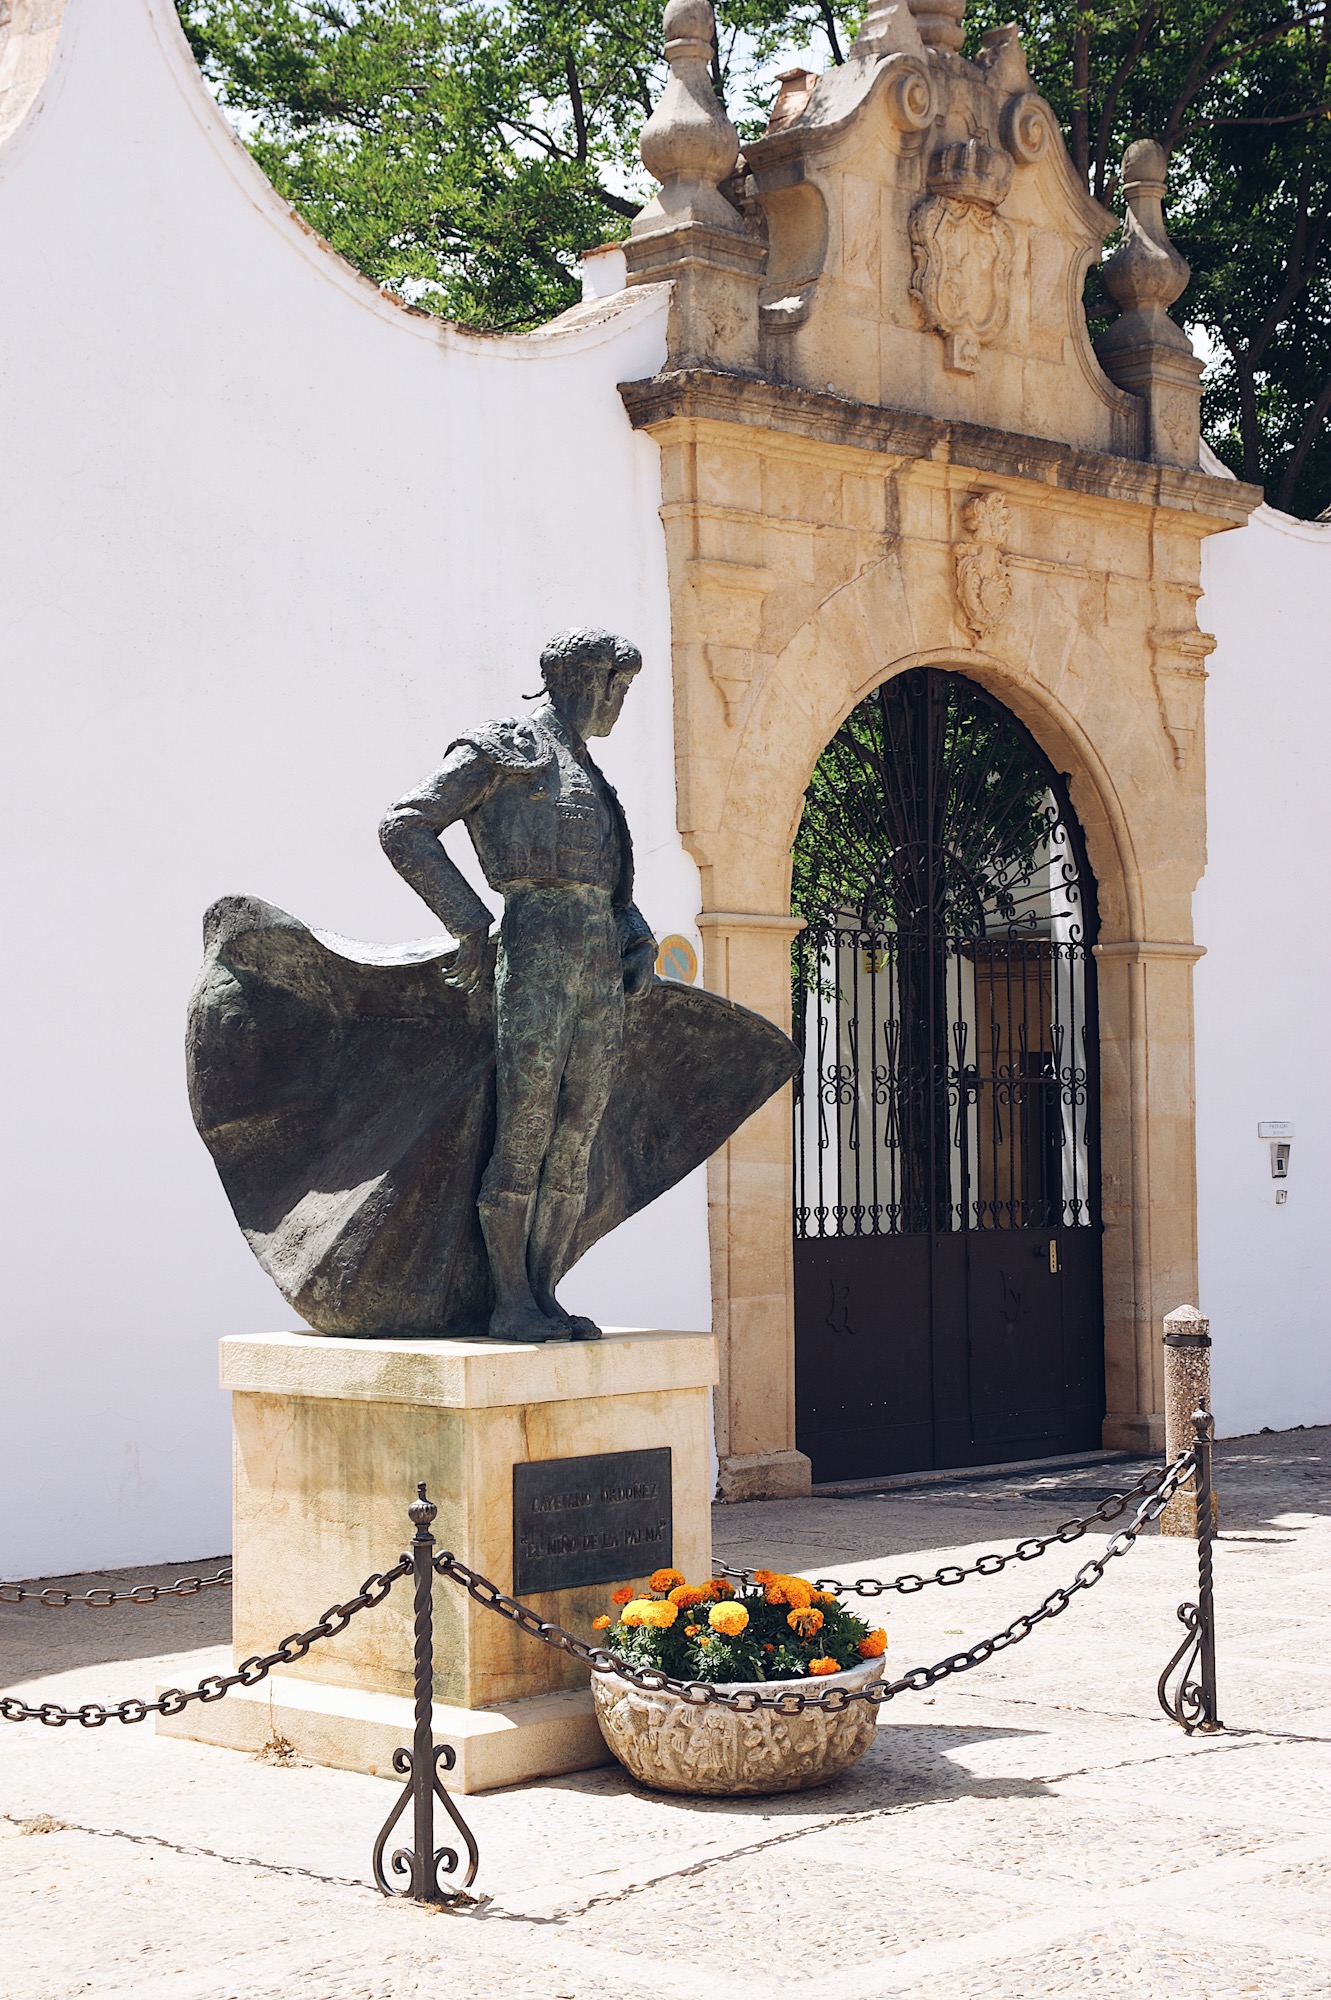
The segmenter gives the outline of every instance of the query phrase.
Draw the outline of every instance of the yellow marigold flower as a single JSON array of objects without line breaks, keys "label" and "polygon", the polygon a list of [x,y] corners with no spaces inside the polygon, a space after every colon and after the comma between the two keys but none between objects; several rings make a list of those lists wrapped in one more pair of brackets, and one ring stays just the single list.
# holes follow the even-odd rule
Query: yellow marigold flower
[{"label": "yellow marigold flower", "polygon": [[609,1628],[612,1622],[611,1618],[604,1614],[597,1617],[593,1620],[593,1627],[597,1630],[604,1630]]},{"label": "yellow marigold flower", "polygon": [[802,1639],[811,1639],[821,1630],[824,1622],[823,1612],[813,1608],[797,1608],[790,1611],[787,1616],[786,1623]]},{"label": "yellow marigold flower", "polygon": [[628,1627],[635,1628],[647,1623],[644,1613],[655,1608],[655,1599],[636,1598],[627,1604],[621,1614],[621,1623]]},{"label": "yellow marigold flower", "polygon": [[652,1573],[648,1583],[651,1591],[665,1595],[673,1589],[684,1584],[686,1580],[680,1572],[671,1568],[662,1568]]},{"label": "yellow marigold flower", "polygon": [[859,1644],[857,1650],[862,1658],[871,1659],[880,1657],[885,1653],[887,1646],[887,1635],[884,1629],[873,1629]]},{"label": "yellow marigold flower", "polygon": [[812,1589],[803,1579],[778,1574],[765,1589],[766,1603],[776,1606],[786,1605],[794,1609],[808,1609],[812,1600]]},{"label": "yellow marigold flower", "polygon": [[683,1610],[691,1609],[708,1600],[709,1592],[705,1586],[692,1586],[685,1584],[676,1587],[669,1592],[669,1600]]},{"label": "yellow marigold flower", "polygon": [[724,1602],[713,1606],[708,1613],[708,1622],[714,1630],[732,1638],[737,1637],[746,1629],[749,1623],[748,1611],[738,1603]]},{"label": "yellow marigold flower", "polygon": [[612,1594],[612,1603],[618,1606],[626,1605],[633,1600],[635,1594],[632,1586],[624,1586],[615,1590]]},{"label": "yellow marigold flower", "polygon": [[663,1630],[668,1629],[675,1623],[679,1613],[678,1607],[668,1600],[646,1600],[641,1603],[642,1623],[652,1628]]},{"label": "yellow marigold flower", "polygon": [[809,1674],[815,1676],[823,1676],[836,1673],[841,1670],[839,1664],[835,1659],[827,1657],[813,1659],[809,1663]]}]

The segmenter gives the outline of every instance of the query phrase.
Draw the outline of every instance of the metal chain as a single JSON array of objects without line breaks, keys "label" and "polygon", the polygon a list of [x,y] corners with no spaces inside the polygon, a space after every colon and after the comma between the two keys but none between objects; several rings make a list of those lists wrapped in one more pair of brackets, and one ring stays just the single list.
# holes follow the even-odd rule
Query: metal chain
[{"label": "metal chain", "polygon": [[39,1602],[49,1608],[65,1608],[75,1604],[91,1608],[104,1608],[127,1602],[142,1605],[153,1604],[165,1597],[188,1597],[213,1588],[231,1587],[234,1573],[227,1567],[211,1577],[194,1577],[179,1579],[169,1584],[142,1584],[125,1591],[97,1588],[78,1594],[52,1588],[32,1589],[15,1582],[0,1582],[0,1604],[16,1604],[27,1601]]},{"label": "metal chain", "polygon": [[719,1706],[748,1714],[761,1708],[792,1715],[815,1709],[839,1713],[858,1700],[878,1707],[905,1691],[924,1691],[955,1674],[983,1664],[995,1654],[1027,1638],[1041,1623],[1066,1611],[1077,1593],[1090,1589],[1102,1578],[1110,1562],[1132,1548],[1144,1526],[1158,1518],[1195,1462],[1195,1450],[1190,1447],[1161,1472],[1138,1507],[1129,1526],[1114,1533],[1102,1554],[1084,1563],[1071,1584],[1050,1593],[1037,1609],[1016,1619],[998,1633],[931,1666],[914,1668],[898,1680],[858,1689],[839,1688],[808,1694],[789,1688],[767,1695],[754,1688],[730,1693],[710,1683],[675,1680],[658,1670],[637,1668],[608,1649],[593,1646],[540,1616],[446,1551],[435,1558],[435,1570],[467,1590],[469,1596],[545,1644],[578,1658],[594,1672],[612,1673],[644,1691],[673,1693],[694,1706]]},{"label": "metal chain", "polygon": [[[1154,1496],[1175,1471],[1187,1472],[1194,1452],[1191,1446],[1167,1467],[1150,1467],[1132,1487],[1101,1502],[1090,1515],[1067,1521],[1046,1535],[1022,1539],[1010,1551],[986,1553],[967,1566],[946,1565],[929,1575],[907,1573],[892,1579],[863,1578],[847,1584],[833,1578],[818,1578],[812,1587],[835,1594],[874,1597],[892,1593],[913,1594],[930,1585],[957,1586],[971,1576],[990,1576],[1002,1573],[1011,1563],[1035,1560],[1055,1545],[1072,1545],[1098,1524],[1105,1524],[1121,1516],[1139,1495]],[[753,1571],[721,1563],[715,1573],[752,1584]]]},{"label": "metal chain", "polygon": [[329,1608],[308,1630],[287,1636],[269,1654],[250,1656],[230,1675],[208,1674],[192,1690],[168,1689],[153,1701],[129,1699],[113,1705],[87,1703],[76,1709],[65,1709],[52,1701],[30,1706],[16,1697],[0,1697],[0,1720],[15,1722],[36,1720],[53,1727],[75,1722],[92,1729],[112,1720],[127,1723],[141,1722],[148,1714],[179,1715],[192,1701],[211,1702],[222,1698],[237,1686],[254,1687],[278,1666],[289,1665],[304,1657],[316,1642],[340,1633],[355,1615],[382,1602],[398,1579],[411,1572],[411,1559],[404,1555],[390,1572],[371,1574],[353,1598]]}]

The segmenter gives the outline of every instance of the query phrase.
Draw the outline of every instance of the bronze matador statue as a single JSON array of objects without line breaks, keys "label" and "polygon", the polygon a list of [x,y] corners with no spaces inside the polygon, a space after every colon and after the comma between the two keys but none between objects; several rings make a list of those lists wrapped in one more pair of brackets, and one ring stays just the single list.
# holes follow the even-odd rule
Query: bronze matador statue
[{"label": "bronze matador statue", "polygon": [[[641,660],[636,648],[604,630],[562,632],[541,653],[544,698],[528,717],[490,722],[453,741],[436,773],[389,811],[379,833],[390,859],[456,940],[380,949],[317,933],[255,898],[223,898],[205,917],[206,960],[190,1009],[188,1044],[192,1109],[252,1249],[315,1330],[355,1335],[480,1335],[512,1341],[598,1338],[599,1327],[558,1304],[556,1284],[591,1243],[698,1165],[798,1067],[794,1044],[763,1019],[708,992],[655,979],[655,937],[633,903],[633,851],[621,804],[585,746],[614,727]],[[464,823],[490,886],[505,899],[496,950],[491,912],[441,846],[440,833]]]}]

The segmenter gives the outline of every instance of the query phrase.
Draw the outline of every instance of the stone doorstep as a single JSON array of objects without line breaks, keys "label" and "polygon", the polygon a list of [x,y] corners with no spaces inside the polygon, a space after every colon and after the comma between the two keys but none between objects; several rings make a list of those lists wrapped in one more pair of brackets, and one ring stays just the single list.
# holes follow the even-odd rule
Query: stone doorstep
[{"label": "stone doorstep", "polygon": [[814,1498],[867,1497],[879,1492],[908,1492],[918,1489],[957,1487],[1005,1481],[1015,1476],[1058,1470],[1086,1469],[1136,1461],[1151,1455],[1145,1452],[1111,1449],[969,1467],[896,1474],[856,1480],[814,1484],[810,1490]]},{"label": "stone doorstep", "polygon": [[[255,1688],[237,1688],[216,1704],[191,1704],[181,1715],[156,1717],[156,1732],[253,1754],[262,1751],[274,1737],[285,1738],[300,1758],[314,1764],[400,1781],[391,1763],[394,1750],[411,1745],[415,1710],[410,1698],[275,1675]],[[492,1708],[471,1709],[440,1703],[432,1705],[435,1744],[450,1743],[458,1757],[453,1771],[439,1774],[446,1789],[462,1794],[477,1793],[597,1767],[614,1761],[597,1725],[590,1689],[531,1697]]]}]

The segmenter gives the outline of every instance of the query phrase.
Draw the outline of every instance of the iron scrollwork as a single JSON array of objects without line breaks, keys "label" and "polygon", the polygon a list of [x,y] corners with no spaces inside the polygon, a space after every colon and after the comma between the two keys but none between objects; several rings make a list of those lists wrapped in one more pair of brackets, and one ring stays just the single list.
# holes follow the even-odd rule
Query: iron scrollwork
[{"label": "iron scrollwork", "polygon": [[[1163,1713],[1187,1732],[1213,1733],[1223,1729],[1217,1706],[1213,1573],[1214,1514],[1212,1471],[1214,1420],[1203,1407],[1192,1415],[1195,1435],[1194,1470],[1198,1560],[1198,1602],[1180,1604],[1176,1613],[1185,1630],[1184,1638],[1160,1675],[1156,1693]],[[1170,1681],[1177,1673],[1177,1681],[1171,1689]]]},{"label": "iron scrollwork", "polygon": [[[393,1769],[407,1781],[374,1844],[371,1867],[376,1885],[385,1896],[454,1907],[470,1904],[469,1890],[476,1876],[480,1854],[474,1836],[439,1779],[440,1766],[446,1772],[456,1768],[456,1753],[450,1745],[434,1745],[432,1727],[433,1677],[432,1599],[434,1568],[434,1539],[430,1529],[437,1512],[422,1481],[408,1511],[415,1528],[410,1551],[414,1588],[415,1638],[414,1661],[415,1724],[411,1749],[399,1747],[392,1756]],[[460,1848],[434,1845],[434,1806],[437,1797],[457,1830],[468,1862],[460,1884],[446,1888],[439,1876],[455,1876],[461,1866]],[[385,1850],[410,1801],[413,1808],[412,1846],[395,1848],[385,1865]]]}]

